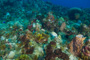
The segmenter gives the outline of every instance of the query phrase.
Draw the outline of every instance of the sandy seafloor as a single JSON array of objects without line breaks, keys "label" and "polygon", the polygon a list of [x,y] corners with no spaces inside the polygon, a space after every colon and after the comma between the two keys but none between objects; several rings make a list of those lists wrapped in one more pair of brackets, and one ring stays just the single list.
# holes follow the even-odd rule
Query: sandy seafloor
[{"label": "sandy seafloor", "polygon": [[70,8],[62,6],[55,5],[49,2],[45,2],[41,0],[4,0],[0,0],[0,60],[90,60],[90,8],[82,8],[76,7]]}]

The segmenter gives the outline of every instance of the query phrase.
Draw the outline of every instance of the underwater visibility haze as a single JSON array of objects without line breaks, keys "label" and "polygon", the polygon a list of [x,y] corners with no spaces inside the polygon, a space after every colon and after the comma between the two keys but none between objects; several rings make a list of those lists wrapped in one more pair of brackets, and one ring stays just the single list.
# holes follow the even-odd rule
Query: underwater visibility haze
[{"label": "underwater visibility haze", "polygon": [[90,0],[0,0],[0,60],[90,60]]},{"label": "underwater visibility haze", "polygon": [[57,5],[61,5],[67,7],[75,7],[86,8],[90,8],[90,0],[44,0],[42,1],[47,1]]}]

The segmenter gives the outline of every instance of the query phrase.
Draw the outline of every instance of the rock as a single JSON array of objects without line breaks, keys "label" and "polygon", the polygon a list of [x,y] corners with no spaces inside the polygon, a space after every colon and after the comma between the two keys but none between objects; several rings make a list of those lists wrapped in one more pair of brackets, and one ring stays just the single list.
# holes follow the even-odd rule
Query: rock
[{"label": "rock", "polygon": [[1,36],[1,40],[4,40],[7,39],[3,36]]},{"label": "rock", "polygon": [[15,54],[15,53],[16,52],[12,51],[8,54],[7,59],[11,59],[14,58]]},{"label": "rock", "polygon": [[57,33],[53,32],[51,32],[52,37],[57,37],[58,36]]}]

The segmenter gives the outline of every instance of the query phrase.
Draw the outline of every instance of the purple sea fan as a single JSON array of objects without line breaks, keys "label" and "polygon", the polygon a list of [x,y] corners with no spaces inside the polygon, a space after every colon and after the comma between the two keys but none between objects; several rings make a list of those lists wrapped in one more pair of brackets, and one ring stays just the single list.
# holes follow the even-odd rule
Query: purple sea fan
[{"label": "purple sea fan", "polygon": [[83,41],[87,38],[82,36],[84,35],[78,34],[80,35],[75,35],[77,36],[73,39],[69,45],[70,49],[70,52],[76,56],[78,56],[79,55],[81,50],[83,46]]},{"label": "purple sea fan", "polygon": [[83,54],[87,56],[90,56],[90,46],[85,46],[85,48],[83,50]]}]

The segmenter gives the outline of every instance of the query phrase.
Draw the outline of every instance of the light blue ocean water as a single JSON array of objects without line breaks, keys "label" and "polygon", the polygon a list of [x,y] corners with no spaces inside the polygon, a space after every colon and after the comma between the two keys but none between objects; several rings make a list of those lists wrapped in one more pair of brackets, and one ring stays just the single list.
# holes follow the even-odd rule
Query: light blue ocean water
[{"label": "light blue ocean water", "polygon": [[90,8],[90,0],[45,0],[43,1],[48,1],[52,3],[57,5],[61,5],[67,7],[75,7],[86,8]]}]

